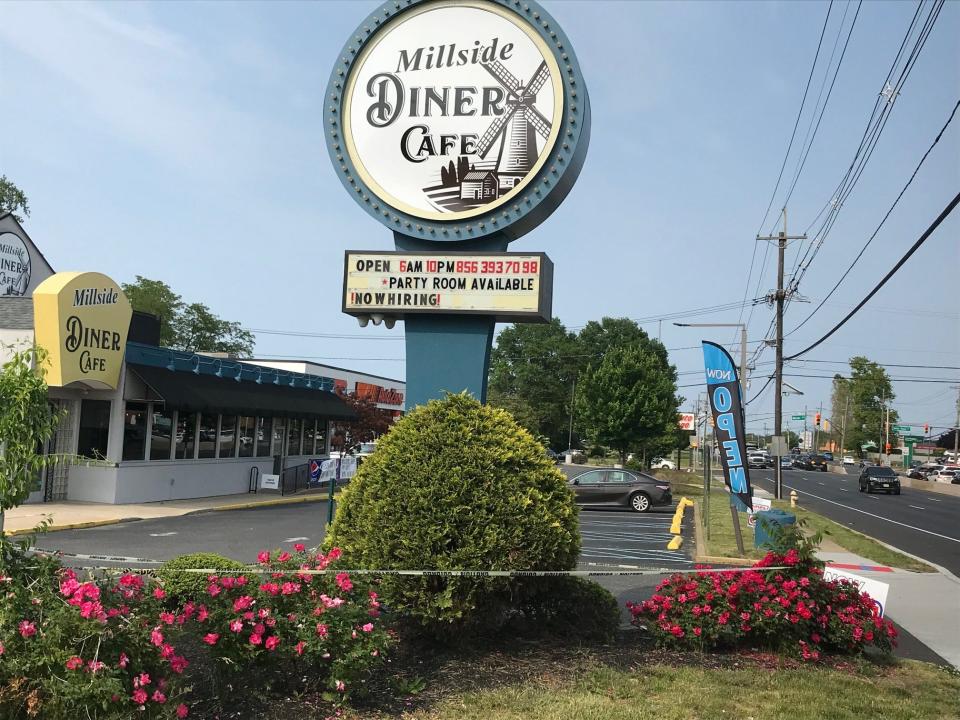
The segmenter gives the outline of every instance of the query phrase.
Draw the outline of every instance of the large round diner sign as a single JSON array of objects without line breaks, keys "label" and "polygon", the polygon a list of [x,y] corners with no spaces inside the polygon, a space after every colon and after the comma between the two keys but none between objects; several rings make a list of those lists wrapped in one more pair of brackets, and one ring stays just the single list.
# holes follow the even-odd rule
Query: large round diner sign
[{"label": "large round diner sign", "polygon": [[589,102],[574,53],[561,29],[537,3],[526,0],[398,0],[384,4],[357,29],[338,59],[329,83],[325,121],[329,153],[343,184],[365,210],[396,232],[429,240],[463,240],[501,233],[513,240],[539,224],[558,206],[577,178],[589,141]]}]

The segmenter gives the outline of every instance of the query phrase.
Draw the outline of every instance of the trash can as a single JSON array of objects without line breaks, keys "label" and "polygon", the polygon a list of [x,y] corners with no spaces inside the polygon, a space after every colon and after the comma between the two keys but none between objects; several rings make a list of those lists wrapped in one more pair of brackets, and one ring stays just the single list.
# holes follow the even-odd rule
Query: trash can
[{"label": "trash can", "polygon": [[777,509],[770,509],[772,510],[761,511],[756,514],[757,521],[754,530],[754,542],[755,548],[760,548],[765,545],[773,544],[775,540],[775,535],[778,528],[796,524],[796,515]]}]

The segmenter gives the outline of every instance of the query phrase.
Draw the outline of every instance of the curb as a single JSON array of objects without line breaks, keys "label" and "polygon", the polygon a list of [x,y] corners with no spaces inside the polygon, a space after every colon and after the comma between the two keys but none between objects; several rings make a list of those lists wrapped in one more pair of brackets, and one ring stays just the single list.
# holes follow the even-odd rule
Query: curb
[{"label": "curb", "polygon": [[[51,525],[46,528],[45,532],[52,532],[77,529],[85,529],[138,521],[190,516],[207,513],[248,509],[315,502],[327,502],[328,496],[314,495],[310,496],[291,498],[279,498],[272,500],[257,502],[247,502],[192,510],[187,512],[146,518],[142,517],[132,517],[114,518],[103,520]],[[35,533],[35,528],[21,529],[3,532],[4,537],[10,537],[27,535]],[[335,502],[340,498],[339,491],[334,497]]]}]

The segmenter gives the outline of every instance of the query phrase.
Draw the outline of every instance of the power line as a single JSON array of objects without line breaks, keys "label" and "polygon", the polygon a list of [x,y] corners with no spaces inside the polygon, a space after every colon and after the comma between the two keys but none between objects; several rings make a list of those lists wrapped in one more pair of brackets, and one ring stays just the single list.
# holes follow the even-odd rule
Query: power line
[{"label": "power line", "polygon": [[814,343],[803,350],[788,357],[784,360],[793,360],[805,354],[821,344],[838,330],[871,299],[930,236],[943,221],[953,211],[960,200],[960,193],[958,193],[935,220],[906,253],[860,303],[855,307],[827,333]]},{"label": "power line", "polygon": [[932,150],[936,146],[954,118],[960,105],[960,99],[954,106],[946,122],[924,154],[908,180],[878,225],[849,266],[834,286],[807,317],[786,335],[791,335],[806,324],[823,306],[839,287],[849,274],[875,238],[909,187]]},{"label": "power line", "polygon": [[[827,95],[818,117],[808,144],[804,141],[806,149],[801,151],[802,155],[789,190],[782,204],[783,206],[787,206],[801,175],[810,151],[812,147],[831,96],[853,32],[862,4],[862,0],[860,0],[845,40],[842,51],[834,72]],[[837,42],[842,33],[842,29],[849,3],[848,2],[837,36]],[[832,53],[821,87],[821,94],[826,82],[826,78],[829,73],[829,65],[832,60]],[[813,116],[811,116],[811,126],[813,123]],[[811,129],[808,127],[808,137]],[[819,96],[817,104],[819,106]],[[814,112],[816,115],[816,105]],[[836,47],[835,41],[834,52]]]},{"label": "power line", "polygon": [[[843,206],[857,184],[872,156],[892,112],[893,106],[912,70],[939,16],[944,0],[934,0],[918,36],[901,72],[894,84],[890,83],[906,43],[912,35],[917,16],[916,12],[884,82],[883,88],[879,94],[859,146],[847,171],[828,203],[832,207],[799,264],[799,276],[795,271],[789,287],[796,289],[832,230]],[[881,112],[877,116],[878,106]]]},{"label": "power line", "polygon": [[[785,167],[789,157],[806,101],[810,86],[819,57],[820,52],[832,9],[833,0],[831,0],[828,9],[821,31],[814,59],[809,72],[802,99],[784,158],[781,165],[776,182],[762,220],[755,235],[759,235],[766,221],[780,185]],[[757,246],[754,242],[743,300],[745,304],[748,294],[757,252]],[[757,288],[755,295],[759,292],[759,286],[766,264],[766,260],[769,250],[769,245],[764,246],[764,255],[758,279]],[[742,307],[737,321],[738,325],[743,320],[743,309]],[[747,321],[748,326],[753,314],[753,305]]]}]

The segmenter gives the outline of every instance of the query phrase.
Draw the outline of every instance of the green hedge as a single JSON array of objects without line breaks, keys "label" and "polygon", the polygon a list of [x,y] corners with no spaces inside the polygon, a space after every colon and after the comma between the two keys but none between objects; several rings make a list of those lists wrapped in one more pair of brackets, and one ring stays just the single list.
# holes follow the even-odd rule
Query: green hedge
[{"label": "green hedge", "polygon": [[[490,569],[494,570],[569,569],[575,566],[580,544],[577,510],[563,474],[553,464],[529,432],[519,426],[506,411],[485,406],[465,393],[430,402],[411,411],[378,443],[378,451],[365,461],[345,491],[325,546],[340,546],[348,566],[379,569]],[[439,630],[473,625],[500,625],[518,607],[518,583],[504,579],[384,576],[381,588],[385,604]]]},{"label": "green hedge", "polygon": [[180,570],[194,568],[204,568],[218,570],[235,571],[242,570],[247,567],[244,563],[213,553],[205,553],[201,552],[177,556],[163,564],[157,574],[165,590],[173,601],[186,600],[205,597],[208,584],[207,575],[202,573],[187,573]]}]

